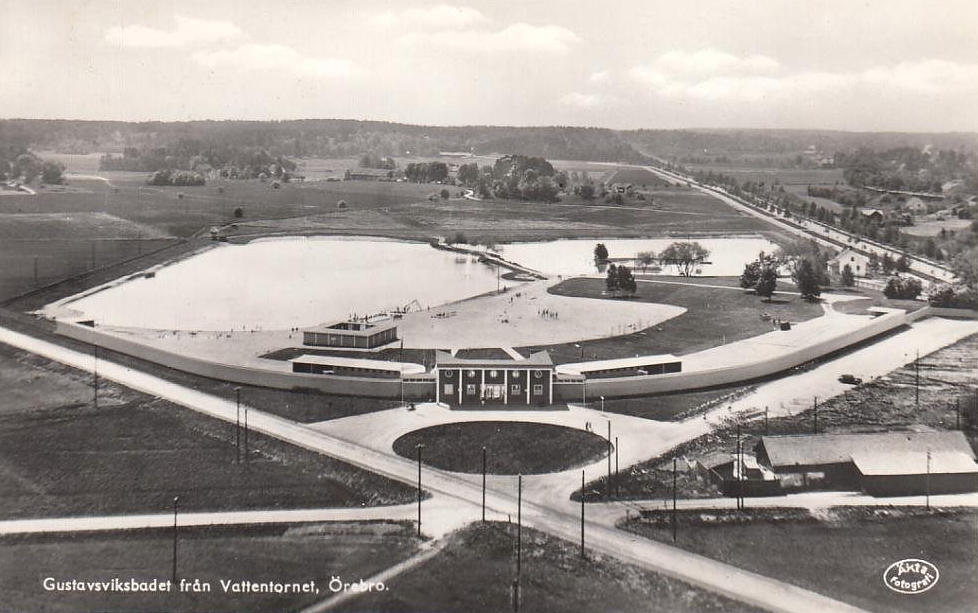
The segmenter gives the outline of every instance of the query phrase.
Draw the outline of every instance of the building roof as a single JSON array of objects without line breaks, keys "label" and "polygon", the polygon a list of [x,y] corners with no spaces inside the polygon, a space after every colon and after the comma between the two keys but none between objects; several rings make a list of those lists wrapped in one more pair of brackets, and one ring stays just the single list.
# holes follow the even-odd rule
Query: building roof
[{"label": "building roof", "polygon": [[567,364],[563,364],[558,367],[558,371],[562,374],[579,374],[606,370],[640,368],[646,366],[682,361],[671,353],[655,355],[628,357]]},{"label": "building roof", "polygon": [[736,454],[727,452],[711,452],[695,460],[699,464],[705,468],[710,469],[714,469],[724,465],[733,463],[735,460]]},{"label": "building roof", "polygon": [[855,261],[868,261],[869,257],[859,252],[847,247],[838,254],[828,260],[829,263],[836,262],[842,263],[852,261],[850,258],[855,258]]},{"label": "building roof", "polygon": [[[314,326],[307,328],[303,328],[303,332],[350,334],[367,334],[372,335],[384,330],[397,327],[396,323],[392,320],[384,320],[374,323],[358,321],[354,322],[346,320],[338,320]],[[336,327],[345,324],[357,324],[363,328],[359,330],[344,329]]]},{"label": "building roof", "polygon": [[374,360],[324,355],[304,354],[289,360],[289,362],[349,368],[357,368],[379,370],[407,374],[418,374],[426,372],[424,366],[414,363],[408,363],[380,360]]},{"label": "building roof", "polygon": [[436,363],[438,367],[446,366],[469,367],[489,367],[502,369],[516,367],[552,367],[553,363],[549,355],[546,351],[537,352],[522,360],[502,359],[473,359],[459,358],[442,351],[435,351]]},{"label": "building roof", "polygon": [[[928,473],[928,463],[927,452],[869,452],[853,454],[852,460],[859,472],[865,475],[919,475]],[[963,453],[955,451],[947,452],[942,451],[930,453],[929,470],[930,474],[978,474],[978,464],[970,457]]]},{"label": "building roof", "polygon": [[772,467],[786,467],[796,465],[812,465],[845,463],[850,461],[854,455],[871,453],[918,452],[959,452],[974,460],[975,454],[961,431],[919,432],[901,432],[878,433],[763,436],[760,442]]}]

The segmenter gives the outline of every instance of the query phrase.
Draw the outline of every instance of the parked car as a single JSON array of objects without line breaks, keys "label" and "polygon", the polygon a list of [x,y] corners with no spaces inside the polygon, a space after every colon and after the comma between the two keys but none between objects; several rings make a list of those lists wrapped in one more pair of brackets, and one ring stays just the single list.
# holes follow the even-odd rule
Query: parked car
[{"label": "parked car", "polygon": [[855,376],[847,373],[848,374],[843,374],[837,379],[844,384],[857,385],[862,383],[862,379]]}]

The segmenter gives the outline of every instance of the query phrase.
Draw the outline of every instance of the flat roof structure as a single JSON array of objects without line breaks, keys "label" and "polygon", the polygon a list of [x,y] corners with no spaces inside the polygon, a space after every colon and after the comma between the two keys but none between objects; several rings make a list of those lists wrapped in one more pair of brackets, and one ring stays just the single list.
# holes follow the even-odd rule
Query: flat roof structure
[{"label": "flat roof structure", "polygon": [[[856,455],[867,459],[874,455],[937,452],[959,452],[974,461],[975,455],[963,433],[959,431],[936,431],[924,432],[902,431],[900,432],[764,436],[758,444],[758,456],[773,468],[784,467],[837,464],[850,463]],[[865,459],[868,467],[873,460]]]},{"label": "flat roof structure", "polygon": [[426,369],[421,364],[352,358],[337,356],[303,354],[287,361],[291,363],[310,364],[319,366],[338,367],[349,369],[379,370],[407,375],[415,375],[425,373]]},{"label": "flat roof structure", "polygon": [[681,363],[681,359],[671,354],[652,355],[629,357],[564,364],[558,366],[556,371],[560,374],[577,375],[600,372],[623,370],[641,369],[645,367],[667,364]]},{"label": "flat roof structure", "polygon": [[546,351],[537,352],[522,360],[502,359],[458,358],[446,352],[436,350],[436,363],[438,367],[455,367],[466,368],[473,367],[478,368],[482,367],[489,368],[552,367],[554,363]]},{"label": "flat roof structure", "polygon": [[362,349],[370,349],[390,343],[397,339],[397,326],[391,321],[384,321],[376,323],[371,323],[364,321],[338,321],[303,329],[303,345],[322,346]]},{"label": "flat roof structure", "polygon": [[942,451],[933,451],[928,462],[927,452],[870,452],[853,454],[852,460],[859,472],[864,475],[893,475],[938,474],[956,474],[969,473],[978,474],[978,464],[975,460],[963,453],[955,451],[948,452]]}]

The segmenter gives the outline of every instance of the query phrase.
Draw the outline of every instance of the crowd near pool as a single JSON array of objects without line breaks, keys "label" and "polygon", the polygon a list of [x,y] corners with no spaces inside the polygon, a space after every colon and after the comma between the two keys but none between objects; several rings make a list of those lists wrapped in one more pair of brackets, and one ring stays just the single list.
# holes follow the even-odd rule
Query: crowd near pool
[{"label": "crowd near pool", "polygon": [[[422,310],[495,290],[500,282],[496,267],[479,262],[475,257],[432,248],[427,243],[359,237],[294,237],[258,240],[242,245],[223,244],[156,270],[155,276],[134,278],[70,302],[66,306],[103,325],[172,330],[276,330],[310,326],[353,316],[366,316],[396,309]],[[565,276],[598,273],[592,252],[598,241],[606,244],[611,258],[633,258],[638,251],[660,251],[676,239],[579,239],[502,245],[502,257],[548,274]],[[699,239],[700,243],[711,251],[710,263],[700,267],[703,275],[736,275],[760,250],[773,251],[777,246],[762,238]],[[664,274],[675,274],[671,267],[665,267]]]}]

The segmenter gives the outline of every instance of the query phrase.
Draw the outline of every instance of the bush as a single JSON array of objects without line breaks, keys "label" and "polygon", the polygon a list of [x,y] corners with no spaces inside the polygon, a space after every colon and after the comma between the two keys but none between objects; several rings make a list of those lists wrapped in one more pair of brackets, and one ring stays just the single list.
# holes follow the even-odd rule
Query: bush
[{"label": "bush", "polygon": [[928,296],[928,301],[930,305],[936,307],[978,309],[978,291],[974,288],[962,285],[943,284],[931,290]]},{"label": "bush", "polygon": [[922,292],[922,285],[920,281],[914,278],[897,276],[890,277],[883,291],[884,295],[888,298],[895,299],[914,299]]},{"label": "bush", "polygon": [[234,217],[237,218],[242,218],[244,214],[243,208],[241,207],[236,207],[233,212]]}]

